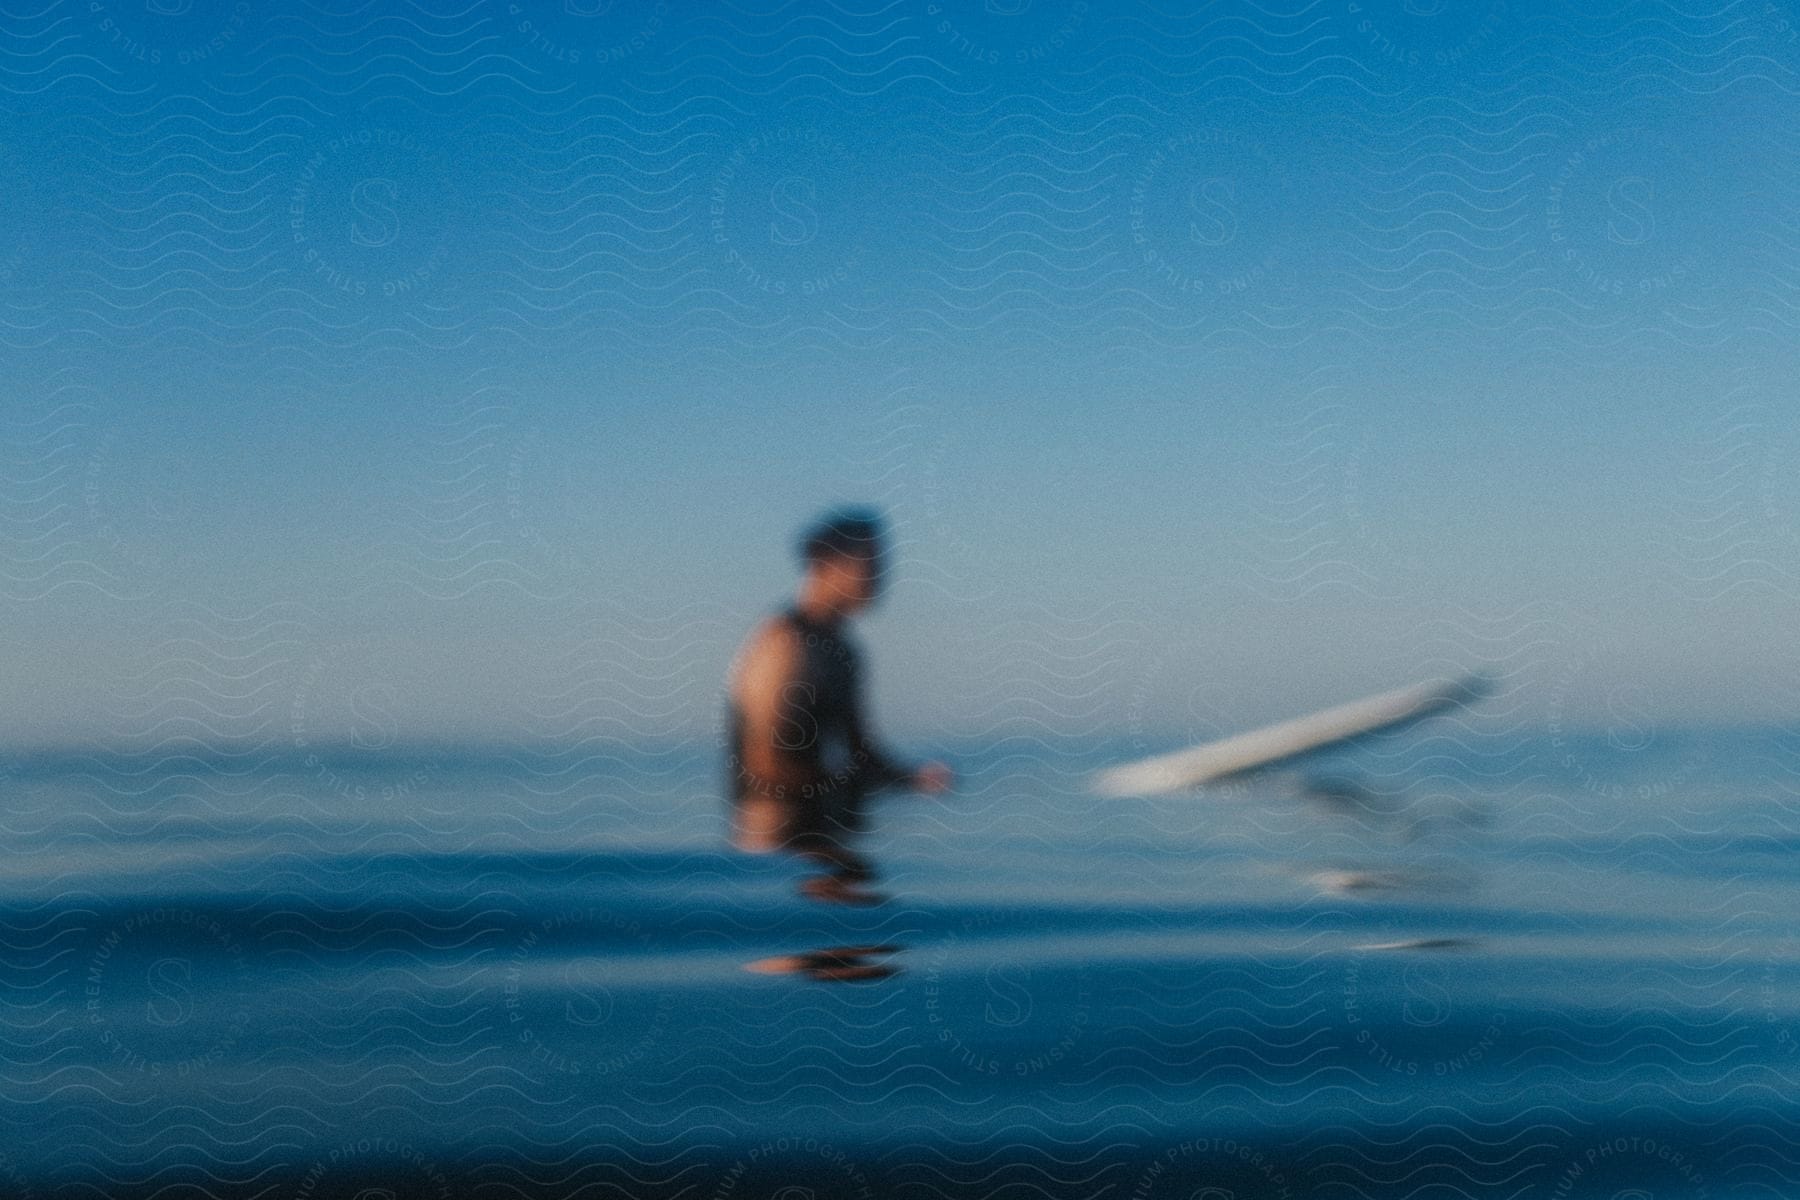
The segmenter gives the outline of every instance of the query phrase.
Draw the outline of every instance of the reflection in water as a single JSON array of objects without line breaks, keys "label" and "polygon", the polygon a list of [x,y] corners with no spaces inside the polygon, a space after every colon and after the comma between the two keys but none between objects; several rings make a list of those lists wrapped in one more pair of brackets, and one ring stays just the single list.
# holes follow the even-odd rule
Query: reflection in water
[{"label": "reflection in water", "polygon": [[1301,797],[1328,814],[1342,817],[1371,831],[1391,835],[1402,841],[1415,841],[1440,831],[1458,831],[1487,827],[1491,822],[1491,813],[1469,801],[1456,802],[1446,798],[1443,804],[1430,806],[1408,798],[1402,793],[1385,793],[1374,790],[1355,780],[1341,777],[1308,777],[1298,781],[1298,791]]},{"label": "reflection in water", "polygon": [[1399,869],[1363,870],[1352,868],[1329,868],[1308,873],[1306,879],[1324,893],[1342,895],[1381,892],[1441,892],[1459,890],[1467,882],[1432,871]]},{"label": "reflection in water", "polygon": [[[828,947],[817,950],[765,958],[746,964],[746,969],[755,973],[793,975],[821,982],[863,982],[887,978],[899,973],[899,967],[888,959],[902,948],[896,945],[878,944]],[[800,856],[807,863],[829,867],[825,872],[803,878],[796,889],[801,897],[817,903],[849,907],[872,907],[885,903],[889,897],[869,886],[877,876],[871,863],[840,840],[823,854],[815,847]]]},{"label": "reflection in water", "polygon": [[769,957],[746,964],[745,969],[754,973],[795,975],[823,982],[860,982],[884,979],[899,973],[900,968],[887,960],[902,948],[889,944],[833,947],[798,954]]},{"label": "reflection in water", "polygon": [[[1381,793],[1354,780],[1331,778],[1305,781],[1298,794],[1317,808],[1325,820],[1339,822],[1354,846],[1352,861],[1300,869],[1304,879],[1325,895],[1369,898],[1468,893],[1480,885],[1480,878],[1467,855],[1459,853],[1474,832],[1485,825],[1476,806],[1440,798],[1441,803],[1425,804],[1398,791]],[[1359,944],[1353,950],[1411,952],[1464,950],[1479,945],[1475,938],[1423,935]]]},{"label": "reflection in water", "polygon": [[1377,825],[1392,819],[1402,806],[1398,796],[1383,796],[1350,779],[1331,777],[1306,778],[1299,787],[1302,797],[1331,812],[1355,819],[1366,824]]},{"label": "reflection in water", "polygon": [[[1451,853],[1457,844],[1483,825],[1474,805],[1446,800],[1434,806],[1398,792],[1381,792],[1350,778],[1331,777],[1296,780],[1298,796],[1315,806],[1321,821],[1349,834],[1357,847],[1350,862],[1301,867],[1293,873],[1324,895],[1357,897],[1459,894],[1476,889],[1480,879],[1464,857]],[[878,907],[890,898],[873,887],[879,874],[860,843],[862,831],[840,828],[828,839],[816,836],[794,851],[797,860],[819,871],[801,879],[796,888],[801,897],[816,903],[850,907]],[[745,965],[754,973],[795,975],[819,982],[864,981],[892,977],[900,968],[890,959],[901,947],[883,946],[839,946],[761,959]],[[1413,951],[1467,949],[1479,944],[1472,938],[1423,936],[1355,946],[1356,950]]]},{"label": "reflection in water", "polygon": [[846,874],[842,872],[832,872],[806,878],[799,885],[799,893],[806,898],[823,903],[857,907],[867,907],[884,903],[887,898],[884,894],[874,891],[867,886],[873,873]]},{"label": "reflection in water", "polygon": [[[788,839],[745,837],[746,820],[760,819],[764,825],[779,829],[791,823],[782,803],[761,797],[737,804],[736,845],[756,851],[785,849],[804,865],[819,872],[803,877],[796,886],[799,896],[814,903],[846,907],[873,907],[885,903],[889,897],[870,886],[877,877],[873,864],[849,844],[855,830],[842,826],[810,829],[805,837]],[[754,973],[795,975],[818,981],[842,982],[880,979],[896,974],[899,968],[880,960],[898,951],[894,945],[832,947],[757,960],[745,966]]]},{"label": "reflection in water", "polygon": [[[572,844],[567,820],[540,799],[565,760],[507,755],[441,771],[427,800],[434,829],[368,837],[377,810],[301,766],[199,776],[233,799],[205,833],[189,817],[197,767],[182,759],[141,782],[137,763],[76,759],[7,781],[14,849],[0,892],[0,940],[15,1028],[0,1097],[0,1144],[18,1167],[0,1194],[168,1195],[198,1146],[226,1147],[243,1183],[214,1194],[347,1195],[378,1185],[401,1195],[773,1196],[785,1185],[854,1198],[865,1186],[755,1148],[813,1137],[867,1174],[867,1195],[1182,1197],[1221,1186],[1241,1197],[1447,1192],[1606,1200],[1641,1184],[1662,1200],[1699,1192],[1642,1172],[1670,1160],[1584,1156],[1623,1137],[1669,1141],[1724,1194],[1800,1114],[1791,1088],[1800,1011],[1793,789],[1769,778],[1768,733],[1711,742],[1722,803],[1593,792],[1538,769],[1564,753],[1547,735],[1521,752],[1518,777],[1434,762],[1407,776],[1379,761],[1354,778],[1438,812],[1492,796],[1495,825],[1476,831],[1447,818],[1413,841],[1260,784],[1240,803],[1094,802],[1063,762],[1021,764],[1014,745],[968,760],[982,819],[951,811],[852,843],[876,860],[860,887],[893,894],[878,908],[828,907],[793,890],[831,862],[739,856],[710,843],[719,814],[680,802],[710,785],[715,764],[700,753],[663,783],[668,805],[642,803],[660,757],[596,779],[592,814],[630,836]],[[441,1164],[446,1182],[285,1176],[377,1134]],[[398,755],[341,774],[373,797],[414,777],[417,761]],[[1322,897],[1306,877],[1328,868],[1383,877],[1389,888]],[[1422,871],[1437,888],[1475,878],[1480,895],[1409,890]],[[1221,1148],[1228,1140],[1280,1169],[1279,1181]],[[1657,781],[1630,759],[1616,777],[1622,790]],[[177,1098],[179,1120],[147,1122]],[[1556,1105],[1577,1116],[1563,1138]]]},{"label": "reflection in water", "polygon": [[1476,939],[1452,937],[1438,937],[1363,944],[1352,948],[1361,951],[1446,950],[1471,948],[1480,944]]}]

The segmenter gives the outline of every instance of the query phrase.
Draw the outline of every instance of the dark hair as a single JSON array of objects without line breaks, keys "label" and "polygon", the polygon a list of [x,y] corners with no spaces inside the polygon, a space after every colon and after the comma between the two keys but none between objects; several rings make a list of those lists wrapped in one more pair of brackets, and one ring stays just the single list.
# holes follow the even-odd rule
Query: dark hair
[{"label": "dark hair", "polygon": [[799,548],[802,562],[806,567],[834,557],[879,557],[884,525],[879,515],[871,508],[857,507],[836,510],[821,517],[802,534]]}]

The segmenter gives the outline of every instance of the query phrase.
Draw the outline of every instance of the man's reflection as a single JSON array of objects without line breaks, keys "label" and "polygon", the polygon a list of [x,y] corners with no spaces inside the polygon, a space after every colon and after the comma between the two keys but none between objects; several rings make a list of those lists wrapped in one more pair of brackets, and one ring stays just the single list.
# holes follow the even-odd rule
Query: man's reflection
[{"label": "man's reflection", "polygon": [[890,945],[860,945],[835,947],[789,955],[774,956],[747,964],[746,969],[759,974],[796,975],[824,982],[863,982],[884,979],[898,973],[899,969],[890,959],[901,947]]}]

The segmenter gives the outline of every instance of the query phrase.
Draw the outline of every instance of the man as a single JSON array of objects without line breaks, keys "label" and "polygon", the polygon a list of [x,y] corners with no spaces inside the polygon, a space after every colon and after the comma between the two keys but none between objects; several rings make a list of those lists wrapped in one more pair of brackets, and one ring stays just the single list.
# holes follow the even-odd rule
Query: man
[{"label": "man", "polygon": [[950,769],[938,761],[915,767],[899,765],[874,742],[865,716],[858,656],[845,628],[848,619],[871,605],[879,591],[883,566],[881,521],[868,510],[847,510],[828,515],[804,534],[800,549],[804,572],[794,605],[754,629],[733,663],[730,686],[728,769],[736,846],[752,852],[789,851],[828,867],[829,874],[803,883],[802,890],[816,898],[849,902],[875,899],[857,889],[874,871],[848,844],[864,827],[864,798],[879,787],[902,785],[927,793],[943,793],[953,781]]}]

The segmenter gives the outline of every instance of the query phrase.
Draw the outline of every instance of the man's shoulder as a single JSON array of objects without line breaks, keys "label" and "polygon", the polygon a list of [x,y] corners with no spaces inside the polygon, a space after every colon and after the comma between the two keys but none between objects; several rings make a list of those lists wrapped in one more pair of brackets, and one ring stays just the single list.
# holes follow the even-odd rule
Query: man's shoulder
[{"label": "man's shoulder", "polygon": [[855,669],[859,656],[855,641],[842,626],[823,628],[809,624],[789,609],[769,615],[757,624],[746,637],[739,654],[740,664],[779,665],[794,669],[830,670],[833,665]]},{"label": "man's shoulder", "polygon": [[754,626],[746,640],[746,645],[794,643],[800,639],[801,631],[792,614],[784,610],[772,613],[766,616]]},{"label": "man's shoulder", "polygon": [[739,652],[742,660],[760,659],[785,659],[797,655],[803,649],[801,633],[787,613],[781,612],[765,617],[747,635]]}]

